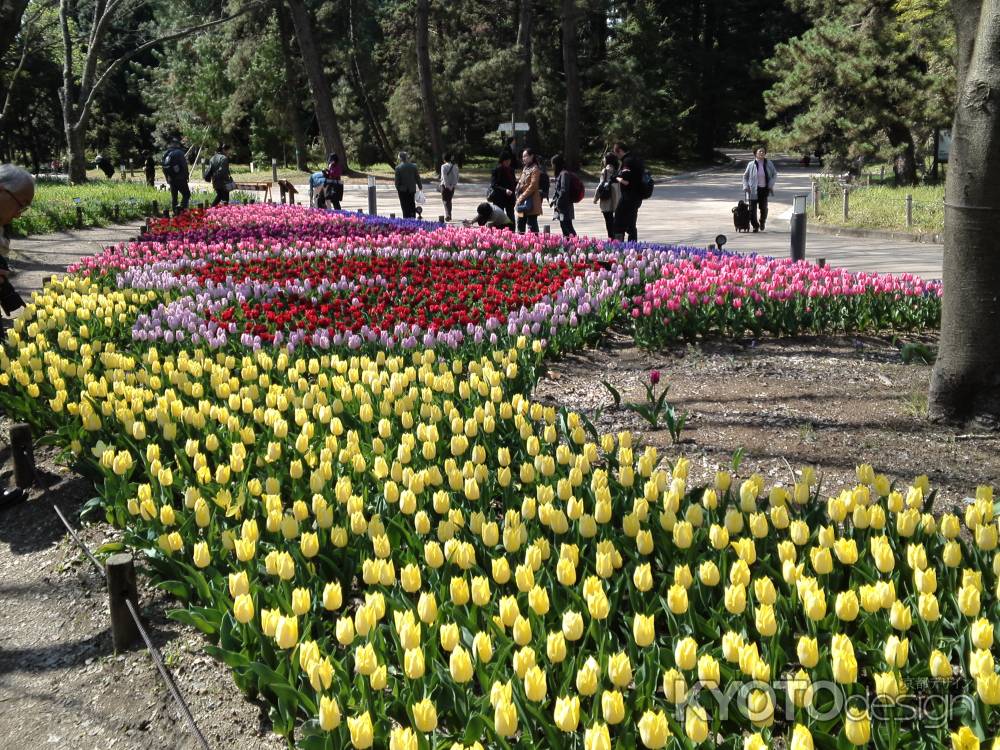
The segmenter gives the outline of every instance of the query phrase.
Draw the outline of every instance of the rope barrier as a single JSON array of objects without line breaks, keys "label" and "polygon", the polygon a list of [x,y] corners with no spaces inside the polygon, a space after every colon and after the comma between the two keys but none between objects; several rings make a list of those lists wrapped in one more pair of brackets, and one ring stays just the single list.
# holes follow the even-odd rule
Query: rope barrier
[{"label": "rope barrier", "polygon": [[[203,750],[211,750],[208,742],[198,727],[192,714],[173,678],[163,661],[162,657],[147,633],[131,600],[125,598],[125,603],[132,618],[158,671],[178,706],[190,730]],[[79,537],[58,507],[53,503],[53,508],[73,540],[103,577],[105,574],[104,568]]]}]

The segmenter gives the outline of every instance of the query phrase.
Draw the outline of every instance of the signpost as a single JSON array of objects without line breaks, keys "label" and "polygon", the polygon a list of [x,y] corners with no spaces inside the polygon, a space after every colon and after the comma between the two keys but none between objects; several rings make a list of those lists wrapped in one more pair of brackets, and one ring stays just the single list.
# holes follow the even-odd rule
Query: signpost
[{"label": "signpost", "polygon": [[512,112],[511,121],[500,123],[497,128],[497,132],[507,136],[512,136],[514,140],[514,149],[516,152],[517,146],[517,133],[526,133],[530,131],[529,123],[525,122],[517,122]]}]

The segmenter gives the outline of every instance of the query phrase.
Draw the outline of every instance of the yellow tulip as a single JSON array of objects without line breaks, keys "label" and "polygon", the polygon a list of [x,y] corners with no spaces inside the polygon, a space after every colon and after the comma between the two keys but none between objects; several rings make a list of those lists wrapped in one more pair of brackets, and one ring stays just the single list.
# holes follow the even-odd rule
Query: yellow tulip
[{"label": "yellow tulip", "polygon": [[610,725],[616,725],[620,723],[624,720],[625,712],[624,700],[622,695],[618,690],[612,691],[604,691],[601,698],[602,715],[605,721]]},{"label": "yellow tulip", "polygon": [[294,647],[298,641],[298,620],[296,616],[286,617],[278,617],[276,625],[274,637],[277,644],[281,649],[289,649]]},{"label": "yellow tulip", "polygon": [[647,710],[640,719],[638,723],[640,738],[644,746],[653,750],[664,747],[671,735],[666,717],[662,711],[655,712]]},{"label": "yellow tulip", "polygon": [[608,725],[596,722],[592,726],[587,728],[585,732],[584,743],[584,750],[611,750],[611,743]]},{"label": "yellow tulip", "polygon": [[597,689],[600,677],[600,667],[593,657],[589,657],[584,664],[577,672],[576,679],[576,686],[579,693],[585,696],[593,695]]},{"label": "yellow tulip", "polygon": [[669,609],[675,614],[679,615],[687,612],[689,604],[688,599],[687,588],[675,582],[669,589],[667,595],[667,601]]},{"label": "yellow tulip", "polygon": [[950,678],[953,673],[952,667],[946,656],[940,650],[934,650],[931,654],[929,660],[929,668],[932,676],[938,678]]},{"label": "yellow tulip", "polygon": [[462,646],[457,646],[452,652],[449,661],[449,668],[452,678],[458,683],[463,684],[471,680],[473,673],[473,666],[468,652]]},{"label": "yellow tulip", "polygon": [[951,736],[952,750],[979,750],[980,746],[980,741],[976,734],[967,726],[962,726],[958,732],[952,732]]},{"label": "yellow tulip", "polygon": [[311,595],[309,589],[301,588],[295,588],[292,593],[292,610],[295,615],[301,616],[307,613],[311,607]]},{"label": "yellow tulip", "polygon": [[245,624],[253,620],[254,616],[254,604],[250,594],[236,594],[233,609],[235,619],[240,623]]},{"label": "yellow tulip", "polygon": [[404,672],[407,677],[412,680],[421,678],[425,673],[425,660],[423,652],[420,648],[412,648],[406,650],[404,654]]},{"label": "yellow tulip", "polygon": [[683,703],[687,695],[687,687],[686,682],[681,672],[672,667],[663,674],[662,685],[666,701],[675,704]]},{"label": "yellow tulip", "polygon": [[512,702],[507,699],[496,704],[494,711],[494,728],[497,734],[501,737],[509,737],[513,735],[517,732],[518,722],[518,716],[516,708]]},{"label": "yellow tulip", "polygon": [[425,733],[434,731],[437,728],[438,722],[436,706],[427,698],[411,706],[412,713],[414,718],[414,724],[418,730]]},{"label": "yellow tulip", "polygon": [[636,645],[640,647],[645,647],[651,645],[655,638],[654,616],[645,616],[637,613],[634,618],[633,627],[633,634]]},{"label": "yellow tulip", "polygon": [[800,724],[796,724],[793,729],[791,741],[789,746],[790,750],[814,750],[814,742],[810,731],[804,726]]},{"label": "yellow tulip", "polygon": [[627,653],[623,652],[619,652],[609,656],[608,667],[608,674],[613,684],[617,687],[624,687],[630,684],[632,680],[632,667]]},{"label": "yellow tulip", "polygon": [[818,663],[819,657],[818,644],[816,638],[805,636],[801,636],[798,642],[797,649],[797,657],[804,667],[811,669],[815,667]]},{"label": "yellow tulip", "polygon": [[354,659],[354,668],[356,673],[366,676],[370,676],[378,666],[378,662],[374,647],[370,644],[365,644],[355,648]]},{"label": "yellow tulip", "polygon": [[580,715],[580,701],[578,696],[557,697],[554,708],[554,724],[562,731],[571,733],[576,731],[579,723]]},{"label": "yellow tulip", "polygon": [[373,742],[373,725],[369,714],[367,711],[356,717],[348,717],[348,725],[352,746],[358,750],[364,750],[372,746]]},{"label": "yellow tulip", "polygon": [[323,731],[332,731],[340,725],[341,721],[341,713],[339,705],[336,699],[323,695],[320,700],[319,711],[319,716],[320,726]]},{"label": "yellow tulip", "polygon": [[675,662],[678,668],[685,671],[692,670],[696,666],[697,648],[697,642],[689,636],[679,641],[675,646],[674,653]]}]

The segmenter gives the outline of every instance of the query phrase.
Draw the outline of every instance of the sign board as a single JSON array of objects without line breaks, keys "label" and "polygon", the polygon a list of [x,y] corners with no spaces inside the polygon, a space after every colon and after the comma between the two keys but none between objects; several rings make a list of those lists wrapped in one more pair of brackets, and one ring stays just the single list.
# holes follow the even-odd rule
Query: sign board
[{"label": "sign board", "polygon": [[938,131],[937,146],[937,157],[939,162],[946,163],[949,161],[950,148],[952,139],[950,129],[942,129]]},{"label": "sign board", "polygon": [[497,128],[497,132],[504,133],[512,133],[512,123],[513,125],[513,132],[528,132],[530,129],[529,124],[524,122],[517,122],[513,123],[509,122],[505,122],[500,124]]}]

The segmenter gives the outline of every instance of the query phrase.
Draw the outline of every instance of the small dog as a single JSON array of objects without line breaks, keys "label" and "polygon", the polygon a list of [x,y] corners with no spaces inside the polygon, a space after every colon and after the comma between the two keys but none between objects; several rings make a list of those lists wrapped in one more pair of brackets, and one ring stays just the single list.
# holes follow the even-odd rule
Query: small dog
[{"label": "small dog", "polygon": [[750,212],[748,204],[744,200],[740,200],[737,205],[732,210],[734,223],[734,227],[737,232],[750,232]]}]

